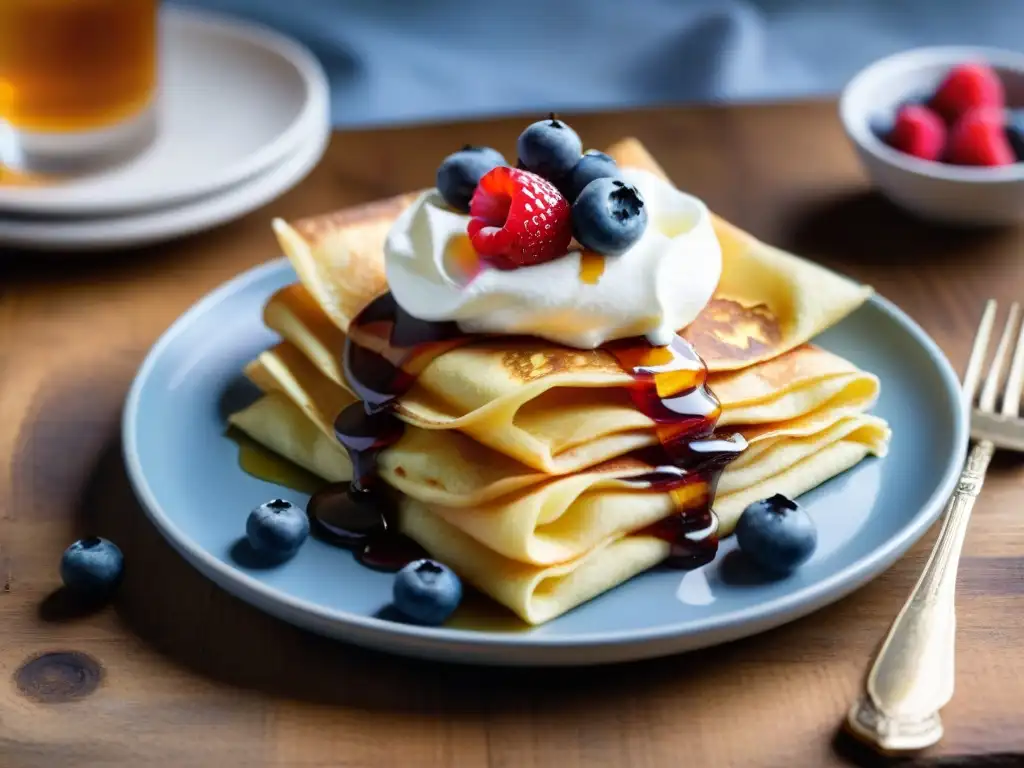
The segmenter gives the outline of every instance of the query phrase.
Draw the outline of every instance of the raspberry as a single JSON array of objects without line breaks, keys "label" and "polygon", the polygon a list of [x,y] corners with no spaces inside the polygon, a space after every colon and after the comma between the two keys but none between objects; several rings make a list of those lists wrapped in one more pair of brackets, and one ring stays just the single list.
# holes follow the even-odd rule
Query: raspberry
[{"label": "raspberry", "polygon": [[939,86],[932,98],[929,106],[941,115],[947,123],[952,124],[971,109],[982,107],[1004,108],[1005,104],[1005,95],[1003,85],[995,71],[984,63],[965,63],[951,69]]},{"label": "raspberry", "polygon": [[886,139],[888,144],[899,151],[922,159],[935,161],[941,157],[946,141],[946,127],[938,115],[926,107],[918,105],[908,105],[900,108],[892,129]]},{"label": "raspberry", "polygon": [[992,108],[980,108],[971,111],[960,118],[953,127],[950,133],[947,158],[950,163],[962,165],[983,166],[1002,166],[1015,162],[1015,157],[1010,143],[1005,134],[1003,110]]},{"label": "raspberry", "polygon": [[524,170],[497,166],[482,177],[470,203],[471,218],[467,231],[473,246],[483,259],[498,269],[510,269],[542,263],[564,256],[567,252],[572,235],[571,210],[569,203],[553,184],[537,175]]}]

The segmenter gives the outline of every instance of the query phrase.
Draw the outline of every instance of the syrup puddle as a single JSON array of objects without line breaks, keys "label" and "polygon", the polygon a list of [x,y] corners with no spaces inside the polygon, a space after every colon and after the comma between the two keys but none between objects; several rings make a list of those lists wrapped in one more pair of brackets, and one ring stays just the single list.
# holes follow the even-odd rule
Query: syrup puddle
[{"label": "syrup puddle", "polygon": [[[238,446],[238,462],[241,469],[247,474],[257,479],[311,496],[329,484],[324,480],[271,451],[235,428],[230,428],[225,435]],[[463,600],[453,614],[444,624],[444,628],[468,631],[495,632],[524,632],[533,628],[510,611],[480,592],[467,587]]]},{"label": "syrup puddle", "polygon": [[238,445],[238,463],[243,472],[257,479],[302,493],[311,495],[325,486],[327,482],[266,448],[236,429],[230,428],[225,435]]},{"label": "syrup puddle", "polygon": [[533,628],[509,610],[483,594],[468,587],[464,592],[463,600],[450,618],[443,624],[443,628],[470,631],[501,632],[524,632]]}]

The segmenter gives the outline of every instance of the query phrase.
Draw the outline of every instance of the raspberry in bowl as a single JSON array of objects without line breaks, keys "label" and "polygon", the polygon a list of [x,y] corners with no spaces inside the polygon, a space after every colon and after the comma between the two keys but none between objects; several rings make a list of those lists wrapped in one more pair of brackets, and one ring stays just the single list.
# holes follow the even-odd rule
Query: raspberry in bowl
[{"label": "raspberry in bowl", "polygon": [[856,75],[843,90],[839,110],[843,126],[875,187],[895,204],[926,219],[949,224],[972,225],[1003,225],[1024,222],[1024,143],[1018,126],[1024,123],[1017,110],[1024,107],[1024,54],[989,48],[954,46],[913,49],[875,62]]}]

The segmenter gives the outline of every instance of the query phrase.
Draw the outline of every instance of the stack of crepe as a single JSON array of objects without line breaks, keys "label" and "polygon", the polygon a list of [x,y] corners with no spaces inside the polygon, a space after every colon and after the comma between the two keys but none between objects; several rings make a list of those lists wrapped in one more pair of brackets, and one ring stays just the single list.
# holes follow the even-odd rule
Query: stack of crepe
[{"label": "stack of crepe", "polygon": [[[469,582],[532,624],[545,622],[660,563],[669,555],[669,543],[642,532],[681,507],[705,503],[701,484],[695,484],[690,495],[639,488],[627,478],[650,470],[633,453],[658,441],[653,422],[633,406],[627,390],[631,379],[608,352],[574,350],[539,340],[486,337],[436,357],[397,405],[397,415],[407,424],[403,437],[380,455],[381,478],[401,492],[401,530]],[[715,506],[725,536],[750,502],[779,492],[794,498],[871,456],[883,456],[889,439],[888,424],[868,412],[880,392],[877,377],[808,342],[862,304],[871,290],[774,248],[715,217],[714,226],[723,250],[723,274],[714,299],[683,333],[709,365],[709,385],[722,402],[719,430],[743,433],[750,447],[722,473]],[[275,222],[275,230],[300,279],[271,297],[263,319],[283,340],[248,365],[245,373],[264,395],[254,404],[230,417],[231,423],[269,449],[329,481],[348,481],[352,466],[333,434],[334,417],[354,400],[340,362],[349,321],[372,299],[384,291],[383,243],[392,221],[413,196],[404,196],[371,207],[289,223]],[[608,150],[620,165],[665,174],[638,142],[627,139]]]}]

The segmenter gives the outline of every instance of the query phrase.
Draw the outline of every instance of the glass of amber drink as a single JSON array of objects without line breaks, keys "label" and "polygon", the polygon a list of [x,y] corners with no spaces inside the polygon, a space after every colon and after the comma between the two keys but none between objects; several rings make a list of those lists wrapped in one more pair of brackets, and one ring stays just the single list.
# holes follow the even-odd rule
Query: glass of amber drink
[{"label": "glass of amber drink", "polygon": [[156,96],[158,80],[158,0],[0,0],[0,162],[5,170],[17,172],[62,173],[88,172],[106,167],[133,156],[150,143],[156,132]]}]

